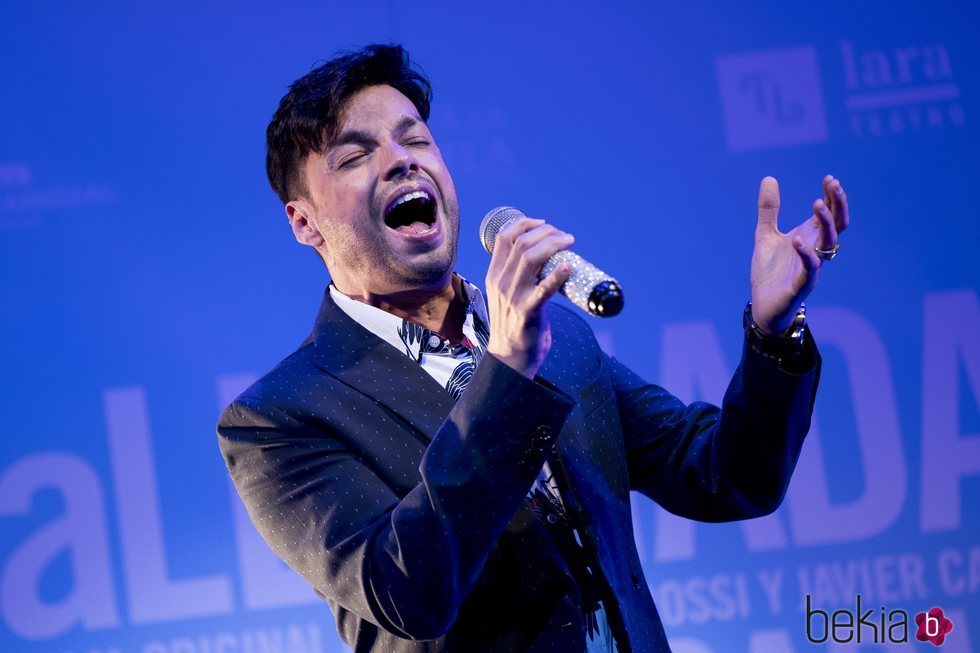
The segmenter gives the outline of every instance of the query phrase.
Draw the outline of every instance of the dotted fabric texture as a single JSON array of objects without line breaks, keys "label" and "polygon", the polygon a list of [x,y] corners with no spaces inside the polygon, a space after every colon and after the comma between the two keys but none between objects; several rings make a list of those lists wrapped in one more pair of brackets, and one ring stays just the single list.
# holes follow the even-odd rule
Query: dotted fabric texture
[{"label": "dotted fabric texture", "polygon": [[766,515],[780,504],[808,428],[821,363],[811,336],[805,335],[809,369],[804,374],[790,374],[746,347],[721,408],[703,403],[685,404],[601,352],[586,321],[559,305],[549,305],[554,345],[536,380],[528,380],[488,354],[457,402],[418,365],[349,318],[325,295],[312,335],[290,356],[241,395],[222,415],[218,425],[219,444],[232,478],[252,520],[271,548],[328,602],[342,637],[355,651],[568,652],[585,651],[585,628],[578,589],[550,538],[523,499],[548,458],[608,593],[604,602],[622,653],[670,650],[641,568],[633,537],[629,490],[639,490],[679,515],[709,522]]}]

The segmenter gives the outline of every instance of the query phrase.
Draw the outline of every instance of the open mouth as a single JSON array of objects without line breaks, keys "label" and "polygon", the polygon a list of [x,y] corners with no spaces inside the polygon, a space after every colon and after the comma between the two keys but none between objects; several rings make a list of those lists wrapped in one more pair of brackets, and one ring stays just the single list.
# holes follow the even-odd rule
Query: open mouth
[{"label": "open mouth", "polygon": [[388,208],[385,213],[384,219],[385,225],[394,230],[407,235],[420,235],[433,231],[436,219],[436,202],[429,192],[425,190],[417,190],[399,196]]}]

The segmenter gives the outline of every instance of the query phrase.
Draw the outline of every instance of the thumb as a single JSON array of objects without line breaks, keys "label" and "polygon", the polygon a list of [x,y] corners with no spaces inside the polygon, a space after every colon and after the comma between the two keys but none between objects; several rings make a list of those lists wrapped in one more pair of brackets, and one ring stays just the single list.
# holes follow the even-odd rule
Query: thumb
[{"label": "thumb", "polygon": [[774,177],[768,176],[761,181],[758,199],[758,227],[774,231],[777,230],[777,219],[780,203],[779,188],[777,180]]}]

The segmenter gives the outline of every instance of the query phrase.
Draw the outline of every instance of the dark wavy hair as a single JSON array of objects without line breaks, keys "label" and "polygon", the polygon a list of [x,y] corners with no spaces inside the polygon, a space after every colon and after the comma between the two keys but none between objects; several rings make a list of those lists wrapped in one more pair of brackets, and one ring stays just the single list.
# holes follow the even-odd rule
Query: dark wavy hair
[{"label": "dark wavy hair", "polygon": [[349,98],[365,87],[375,85],[389,85],[404,94],[415,106],[422,120],[428,121],[433,90],[426,76],[412,64],[408,52],[399,45],[372,44],[354,51],[348,51],[322,64],[294,82],[281,101],[266,131],[267,145],[266,169],[270,184],[284,204],[294,198],[306,196],[307,191],[301,168],[308,154],[321,152],[335,135],[343,108]]}]

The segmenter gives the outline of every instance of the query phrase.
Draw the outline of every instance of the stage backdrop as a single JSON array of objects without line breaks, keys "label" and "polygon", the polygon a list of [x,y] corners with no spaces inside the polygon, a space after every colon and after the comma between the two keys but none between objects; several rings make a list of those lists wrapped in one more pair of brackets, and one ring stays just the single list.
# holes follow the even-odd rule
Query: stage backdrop
[{"label": "stage backdrop", "polygon": [[781,226],[805,220],[827,172],[844,180],[854,217],[838,258],[824,268],[807,308],[825,362],[812,427],[785,503],[772,517],[723,526],[681,521],[637,495],[635,514],[638,547],[669,637],[678,653],[807,651],[826,631],[826,612],[873,612],[837,638],[862,634],[862,646],[825,644],[823,650],[900,651],[933,644],[869,644],[874,623],[879,641],[904,617],[914,640],[916,614],[937,607],[955,624],[944,650],[980,651],[980,274],[977,269],[980,150],[980,16],[974,3],[859,2],[493,3],[84,3],[5,0],[0,6],[0,345],[2,352],[0,467],[0,651],[22,653],[323,653],[342,651],[328,607],[270,554],[245,517],[218,452],[213,426],[223,405],[307,336],[327,278],[316,256],[293,241],[281,206],[264,178],[264,129],[288,83],[339,49],[377,41],[404,42],[435,83],[432,127],[457,183],[462,209],[459,272],[482,285],[489,258],[478,245],[477,228],[484,211],[505,203],[546,218],[577,235],[576,249],[620,278],[628,299],[621,317],[591,322],[605,349],[685,400],[719,401],[740,352],[759,180],[774,174],[782,188]]}]

